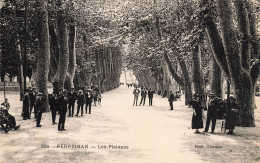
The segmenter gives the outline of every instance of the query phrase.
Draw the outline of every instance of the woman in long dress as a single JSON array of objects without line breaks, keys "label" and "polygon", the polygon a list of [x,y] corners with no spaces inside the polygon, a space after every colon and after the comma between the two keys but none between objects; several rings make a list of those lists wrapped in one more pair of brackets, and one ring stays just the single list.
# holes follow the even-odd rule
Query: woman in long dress
[{"label": "woman in long dress", "polygon": [[232,97],[230,97],[227,99],[226,108],[226,118],[225,129],[229,130],[227,134],[233,135],[234,134],[233,130],[234,131],[236,123],[237,112],[239,111],[239,107],[236,103],[236,99]]},{"label": "woman in long dress", "polygon": [[192,129],[196,129],[195,133],[200,133],[198,129],[204,128],[203,127],[203,118],[202,120],[203,114],[203,108],[200,100],[200,96],[198,95],[195,96],[195,101],[193,103],[193,109],[192,124]]}]

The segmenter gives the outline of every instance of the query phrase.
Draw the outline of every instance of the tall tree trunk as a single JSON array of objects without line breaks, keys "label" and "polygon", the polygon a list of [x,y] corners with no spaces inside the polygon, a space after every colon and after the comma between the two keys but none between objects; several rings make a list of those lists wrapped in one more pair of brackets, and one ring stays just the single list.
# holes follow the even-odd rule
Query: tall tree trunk
[{"label": "tall tree trunk", "polygon": [[37,75],[36,80],[37,91],[43,93],[45,100],[46,98],[45,105],[45,111],[48,111],[48,93],[47,86],[49,69],[50,61],[50,47],[49,36],[48,21],[47,2],[48,1],[43,0],[39,0],[39,21],[38,28],[39,52],[37,58]]},{"label": "tall tree trunk", "polygon": [[18,54],[18,64],[19,62],[18,67],[18,80],[20,88],[20,100],[21,102],[24,98],[24,87],[23,72],[23,63],[22,59],[21,48],[19,42],[19,40],[16,45],[17,50],[16,48],[16,50]]},{"label": "tall tree trunk", "polygon": [[32,68],[32,74],[31,81],[31,85],[32,87],[36,87],[36,81],[37,69],[36,68]]},{"label": "tall tree trunk", "polygon": [[64,10],[60,10],[59,12],[58,10],[58,21],[57,19],[58,27],[58,36],[60,45],[59,58],[59,62],[56,74],[54,78],[53,87],[53,92],[57,94],[59,89],[64,89],[64,86],[65,78],[67,74],[68,66],[69,54],[68,35],[67,28],[67,24],[65,21],[65,15]]},{"label": "tall tree trunk", "polygon": [[74,88],[74,85],[73,80],[75,75],[76,63],[76,46],[75,48],[76,42],[76,25],[74,24],[75,25],[71,25],[69,29],[69,57],[68,72],[66,78],[65,84],[65,88],[68,89],[72,87]]},{"label": "tall tree trunk", "polygon": [[54,82],[54,78],[56,74],[59,63],[59,55],[60,47],[59,43],[58,34],[57,30],[54,25],[54,22],[50,22],[49,24],[50,40],[50,48],[51,53],[50,64],[49,77],[49,81]]},{"label": "tall tree trunk", "polygon": [[211,60],[211,62],[212,72],[210,84],[211,84],[210,87],[212,92],[216,94],[216,96],[222,99],[223,99],[223,75],[221,70],[214,57],[212,55]]},{"label": "tall tree trunk", "polygon": [[[222,71],[213,54],[214,52],[214,50],[213,50],[208,37],[206,37],[206,45],[210,50],[211,54],[212,52],[210,63],[210,67],[212,70],[212,72],[210,80],[210,90],[216,94],[216,96],[222,99],[224,98],[223,85],[224,77],[224,73]],[[228,75],[227,78],[229,78]]]},{"label": "tall tree trunk", "polygon": [[193,64],[193,78],[194,88],[195,92],[201,96],[205,98],[202,98],[202,103],[206,108],[206,103],[204,83],[204,79],[202,74],[201,63],[201,56],[200,45],[198,45],[194,47],[192,58]]},{"label": "tall tree trunk", "polygon": [[193,100],[192,99],[192,84],[189,74],[186,64],[186,63],[184,59],[179,57],[178,60],[179,63],[183,74],[184,83],[185,97],[185,105],[188,105],[189,101]]},{"label": "tall tree trunk", "polygon": [[[253,98],[254,94],[254,90],[252,80],[249,71],[247,71],[247,67],[243,65],[242,59],[244,59],[244,56],[248,56],[250,55],[248,50],[243,50],[249,44],[242,44],[242,50],[240,48],[238,41],[237,35],[235,29],[235,25],[233,21],[232,12],[232,7],[231,0],[217,0],[217,8],[219,13],[220,27],[223,37],[224,47],[226,54],[228,65],[233,84],[235,90],[234,90],[238,103],[241,108],[241,120],[242,126],[250,127],[251,126],[255,126],[254,117],[254,102]],[[242,25],[243,24],[248,22],[241,17],[243,11],[239,11],[237,19],[240,19],[238,25],[241,25],[241,21],[243,21]],[[244,31],[239,28],[241,33],[242,32]],[[240,2],[243,3],[245,2]]]},{"label": "tall tree trunk", "polygon": [[[255,85],[259,76],[260,72],[260,64],[259,59],[260,61],[260,55],[259,51],[260,47],[260,44],[258,40],[257,28],[256,17],[257,12],[255,12],[250,4],[248,4],[248,15],[250,27],[251,39],[251,45],[252,47],[251,56],[252,54],[251,58],[254,59],[255,63],[254,61],[253,64],[251,60],[251,67],[250,74],[252,78],[253,87],[255,87]],[[258,62],[257,60],[258,58]]]},{"label": "tall tree trunk", "polygon": [[236,12],[238,27],[242,35],[241,36],[241,57],[242,67],[247,70],[249,70],[250,66],[251,54],[251,48],[250,39],[251,35],[250,30],[250,26],[249,22],[248,13],[245,2],[244,0],[238,0],[234,1],[234,4]]}]

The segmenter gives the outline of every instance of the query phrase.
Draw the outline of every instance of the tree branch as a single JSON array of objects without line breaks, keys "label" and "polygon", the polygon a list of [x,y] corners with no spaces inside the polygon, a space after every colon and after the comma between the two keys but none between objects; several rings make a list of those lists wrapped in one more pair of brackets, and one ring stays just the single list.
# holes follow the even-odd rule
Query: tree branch
[{"label": "tree branch", "polygon": [[184,81],[183,80],[177,73],[174,69],[166,52],[164,52],[164,55],[163,55],[167,66],[169,70],[169,72],[170,72],[172,76],[178,84],[182,87],[184,87]]}]

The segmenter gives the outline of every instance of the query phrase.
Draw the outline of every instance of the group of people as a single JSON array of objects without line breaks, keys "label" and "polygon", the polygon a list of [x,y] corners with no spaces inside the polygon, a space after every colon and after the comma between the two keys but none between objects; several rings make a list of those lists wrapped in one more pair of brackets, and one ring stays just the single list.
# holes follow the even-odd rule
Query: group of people
[{"label": "group of people", "polygon": [[29,87],[29,89],[25,90],[24,99],[23,98],[22,114],[23,120],[31,119],[31,115],[33,110],[34,110],[34,118],[36,118],[36,127],[41,127],[40,122],[41,122],[42,114],[45,108],[45,100],[42,93],[41,92],[37,93],[36,88],[33,88]]},{"label": "group of people", "polygon": [[[153,102],[153,96],[155,92],[155,91],[150,88],[148,90],[144,87],[142,86],[138,86],[141,87],[141,91],[139,90],[137,85],[136,84],[133,91],[134,97],[133,106],[138,106],[138,102],[139,94],[141,95],[141,99],[139,105],[139,106],[142,105],[144,106],[145,104],[147,94],[148,96],[149,102],[149,106],[152,106]],[[175,94],[173,91],[170,91],[169,96],[168,94],[168,99],[170,107],[170,110],[173,110],[173,101],[175,101],[179,98],[180,98],[181,95],[180,94],[178,90]]]},{"label": "group of people", "polygon": [[[74,117],[74,111],[76,101],[77,103],[77,111],[75,116],[79,116],[80,113],[82,117],[83,115],[84,105],[85,107],[85,112],[91,114],[91,110],[92,102],[94,107],[101,104],[101,94],[99,93],[99,89],[97,85],[93,89],[89,86],[84,87],[76,92],[73,87],[68,91],[64,89],[59,89],[58,93],[54,94],[49,94],[48,96],[49,100],[49,104],[52,116],[52,125],[56,125],[56,115],[59,114],[58,130],[60,131],[65,130],[65,124],[67,109],[69,113],[67,117]],[[41,122],[42,114],[44,110],[45,106],[45,100],[42,93],[37,93],[35,88],[30,88],[26,91],[23,103],[23,108],[22,115],[24,120],[30,119],[33,108],[34,110],[34,116],[36,119],[36,127],[41,127]]]},{"label": "group of people", "polygon": [[147,94],[148,96],[149,102],[149,106],[152,106],[153,98],[153,94],[154,96],[155,91],[150,88],[149,89],[148,91],[145,87],[141,87],[141,91],[139,90],[137,86],[136,85],[133,92],[134,96],[133,106],[136,105],[134,106],[138,106],[138,102],[139,94],[141,94],[141,100],[139,104],[140,107],[141,103],[144,107],[145,104]]},{"label": "group of people", "polygon": [[[239,110],[239,106],[237,105],[236,100],[234,97],[230,97],[224,101],[213,93],[212,93],[210,94],[209,95],[209,99],[207,111],[207,115],[206,124],[205,128],[203,132],[208,132],[209,130],[210,122],[212,123],[211,126],[211,133],[213,134],[215,130],[216,122],[217,119],[224,119],[225,121],[225,130],[228,130],[227,134],[232,134],[233,136],[236,123],[236,118],[237,118],[236,114]],[[192,103],[193,110],[192,123],[192,129],[196,129],[194,133],[200,133],[199,129],[203,128],[204,108],[202,105],[201,100],[203,97],[195,93],[194,100]]]}]

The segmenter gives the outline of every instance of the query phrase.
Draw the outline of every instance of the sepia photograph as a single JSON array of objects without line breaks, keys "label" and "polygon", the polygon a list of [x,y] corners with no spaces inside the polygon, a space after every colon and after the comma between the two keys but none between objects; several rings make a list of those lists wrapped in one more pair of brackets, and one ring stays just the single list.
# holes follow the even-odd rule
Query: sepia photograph
[{"label": "sepia photograph", "polygon": [[260,0],[0,0],[0,163],[169,163],[260,163]]}]

